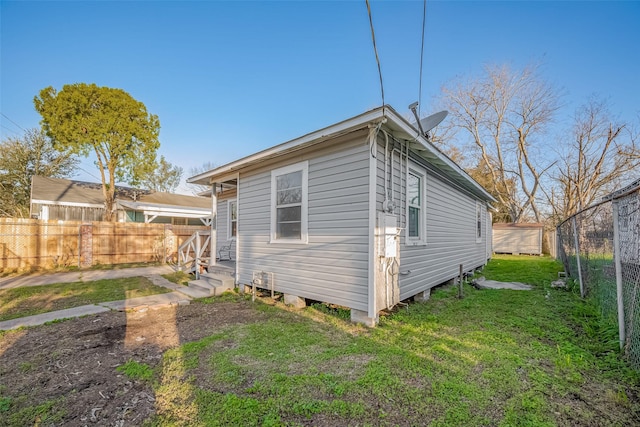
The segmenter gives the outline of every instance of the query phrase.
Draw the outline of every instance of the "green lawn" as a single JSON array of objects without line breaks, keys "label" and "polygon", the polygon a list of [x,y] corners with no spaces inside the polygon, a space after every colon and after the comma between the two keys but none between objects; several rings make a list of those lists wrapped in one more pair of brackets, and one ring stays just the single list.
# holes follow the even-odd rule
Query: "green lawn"
[{"label": "green lawn", "polygon": [[[317,306],[295,313],[276,306],[257,303],[256,308],[270,313],[267,322],[223,328],[220,333],[166,352],[162,362],[148,381],[155,390],[157,414],[147,425],[241,425],[250,426],[309,425],[543,426],[566,425],[637,425],[640,419],[639,376],[620,358],[614,329],[603,327],[596,308],[578,298],[575,291],[549,288],[562,266],[547,257],[496,256],[483,272],[490,279],[533,283],[534,291],[478,290],[465,285],[465,298],[460,300],[454,287],[435,290],[429,303],[413,303],[382,319],[377,329],[367,329],[344,320],[344,310]],[[133,372],[146,372],[143,366],[132,365]]]},{"label": "green lawn", "polygon": [[82,282],[61,283],[48,285],[16,288],[0,290],[0,321],[6,320],[85,305],[163,293],[170,292],[169,289],[153,285],[151,281],[143,277],[131,277],[119,279]]},{"label": "green lawn", "polygon": [[[141,356],[113,369],[114,375],[126,375],[131,381],[146,384],[153,389],[156,414],[144,422],[144,426],[296,426],[311,425],[334,426],[613,426],[640,425],[640,375],[628,367],[618,351],[617,330],[601,318],[599,306],[580,299],[578,288],[554,289],[549,286],[563,267],[548,257],[496,256],[482,273],[489,279],[524,282],[534,285],[534,291],[477,290],[465,284],[464,299],[458,299],[455,286],[436,289],[427,303],[413,303],[381,318],[379,327],[372,329],[350,323],[348,309],[318,304],[298,312],[259,298],[253,307],[268,314],[268,321],[223,327],[215,335],[166,351],[160,363],[150,362]],[[1,313],[15,300],[30,301],[32,306],[51,304],[64,298],[65,292],[88,299],[73,301],[72,306],[89,303],[88,294],[102,286],[113,292],[112,298],[102,295],[97,300],[119,299],[150,284],[143,278],[104,281],[23,288],[24,291],[65,285],[71,289],[43,296],[0,295]],[[228,293],[220,297],[203,299],[192,304],[236,301],[251,297]],[[0,398],[0,419],[10,412],[10,400]],[[41,404],[33,410],[49,413],[52,409]]]},{"label": "green lawn", "polygon": [[184,286],[188,286],[189,281],[195,280],[195,275],[188,274],[182,271],[178,271],[166,274],[163,274],[162,277],[174,283],[183,285]]}]

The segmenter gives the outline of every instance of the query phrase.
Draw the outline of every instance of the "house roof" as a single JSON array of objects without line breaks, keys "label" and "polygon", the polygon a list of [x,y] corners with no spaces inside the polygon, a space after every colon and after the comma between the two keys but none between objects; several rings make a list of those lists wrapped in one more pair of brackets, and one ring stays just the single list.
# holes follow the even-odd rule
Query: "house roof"
[{"label": "house roof", "polygon": [[[116,186],[116,202],[122,206],[134,210],[159,212],[154,214],[165,216],[187,216],[200,217],[211,214],[211,198],[166,193],[120,186]],[[101,184],[88,182],[38,176],[33,176],[31,198],[32,203],[40,203],[104,208],[104,200]]]},{"label": "house roof", "polygon": [[445,154],[426,139],[416,128],[389,106],[382,106],[346,120],[251,155],[187,179],[187,182],[205,185],[225,179],[239,170],[265,160],[285,155],[342,135],[366,128],[370,125],[376,125],[382,122],[382,127],[396,137],[409,142],[411,150],[441,172],[447,178],[465,190],[486,201],[496,201],[491,195],[459,166]]}]

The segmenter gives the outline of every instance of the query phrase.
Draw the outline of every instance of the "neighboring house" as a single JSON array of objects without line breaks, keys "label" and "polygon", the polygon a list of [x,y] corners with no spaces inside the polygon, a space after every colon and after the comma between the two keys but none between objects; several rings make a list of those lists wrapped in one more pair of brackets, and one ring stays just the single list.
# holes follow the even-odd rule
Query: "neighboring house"
[{"label": "neighboring house", "polygon": [[[116,209],[118,222],[169,223],[179,225],[209,225],[212,211],[211,198],[166,193],[116,186]],[[34,176],[32,180],[31,199],[31,217],[48,220],[102,221],[104,213],[104,200],[101,184],[63,179]]]},{"label": "neighboring house", "polygon": [[371,325],[377,324],[379,311],[393,306],[409,297],[427,298],[431,288],[458,277],[461,264],[465,272],[483,266],[491,256],[491,219],[487,205],[493,198],[454,162],[436,148],[407,121],[391,108],[384,106],[190,178],[188,182],[212,186],[218,229],[212,229],[212,253],[230,241],[234,243],[236,278],[238,284],[264,283],[267,278],[277,291],[285,294],[285,301],[300,303],[302,298],[332,303],[351,308],[352,320]]},{"label": "neighboring house", "polygon": [[497,223],[493,225],[493,251],[496,253],[505,253],[517,255],[521,254],[538,255],[542,255],[543,247],[543,235],[544,225],[540,223]]}]

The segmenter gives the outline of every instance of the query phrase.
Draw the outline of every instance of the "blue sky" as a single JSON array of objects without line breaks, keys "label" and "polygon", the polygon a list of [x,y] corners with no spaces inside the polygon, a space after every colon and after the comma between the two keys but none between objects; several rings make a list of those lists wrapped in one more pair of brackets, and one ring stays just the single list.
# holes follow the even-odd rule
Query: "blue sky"
[{"label": "blue sky", "polygon": [[[43,87],[82,82],[124,89],[161,119],[160,153],[186,171],[207,161],[220,165],[364,112],[382,103],[365,1],[220,2],[216,1],[179,2],[163,1],[121,2],[110,1],[38,2],[1,0],[0,5],[0,136],[21,136],[21,128],[37,127],[40,119],[33,106],[33,99]],[[479,74],[485,64],[509,64],[519,68],[533,62],[542,63],[543,77],[566,93],[558,125],[570,122],[573,111],[593,93],[609,99],[613,112],[626,121],[637,121],[640,116],[640,2],[498,2],[428,1],[422,91],[418,93],[423,1],[371,1],[371,8],[384,81],[385,101],[402,114],[408,114],[407,106],[422,97],[422,113],[431,113],[441,86],[457,76]],[[90,160],[84,162],[76,179],[94,180],[95,169]]]}]

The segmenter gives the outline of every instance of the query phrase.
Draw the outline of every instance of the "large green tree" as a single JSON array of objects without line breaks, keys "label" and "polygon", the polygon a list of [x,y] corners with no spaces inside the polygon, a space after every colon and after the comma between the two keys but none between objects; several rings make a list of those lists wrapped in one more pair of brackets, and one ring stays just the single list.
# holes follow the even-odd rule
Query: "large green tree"
[{"label": "large green tree", "polygon": [[16,138],[9,137],[0,142],[0,216],[13,217],[27,217],[29,213],[31,183],[33,175],[62,178],[71,176],[78,162],[77,157],[68,152],[61,152],[53,148],[52,142],[41,129],[28,129],[22,137]]},{"label": "large green tree", "polygon": [[86,156],[93,152],[96,157],[96,164],[100,173],[105,204],[105,220],[110,221],[114,218],[115,183],[123,181],[135,186],[156,167],[156,152],[160,145],[158,140],[160,124],[157,116],[148,113],[144,104],[136,100],[122,89],[100,87],[94,84],[77,83],[63,86],[62,90],[58,92],[52,87],[45,88],[34,99],[35,107],[42,117],[41,124],[57,149],[69,150],[73,153]]},{"label": "large green tree", "polygon": [[159,161],[154,170],[140,181],[141,186],[147,189],[162,192],[174,192],[179,185],[182,177],[183,170],[180,166],[174,165],[161,156]]}]

